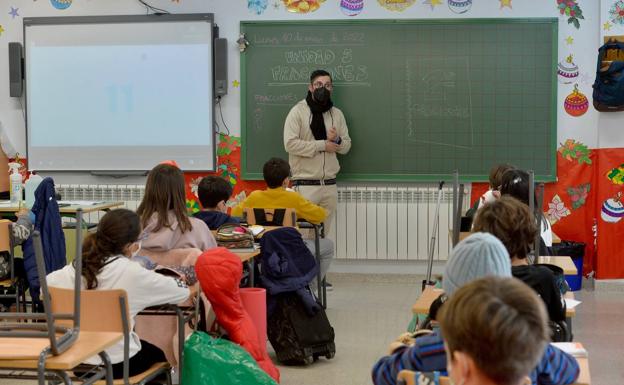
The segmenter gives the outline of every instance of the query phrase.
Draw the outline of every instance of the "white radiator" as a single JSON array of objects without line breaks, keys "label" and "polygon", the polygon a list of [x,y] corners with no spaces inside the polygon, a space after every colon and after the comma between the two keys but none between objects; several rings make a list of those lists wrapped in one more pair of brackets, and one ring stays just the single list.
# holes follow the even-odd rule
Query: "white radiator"
[{"label": "white radiator", "polygon": [[[338,205],[335,220],[327,236],[335,241],[337,259],[383,260],[426,260],[428,255],[427,250],[430,242],[437,201],[437,186],[424,184],[398,187],[353,186],[341,186],[338,190]],[[57,192],[61,194],[63,200],[124,201],[127,209],[136,210],[144,194],[144,185],[86,185],[62,184],[56,186]],[[435,260],[445,260],[451,249],[449,231],[452,226],[452,187],[444,187],[442,195],[439,220],[439,231],[436,236]],[[97,223],[102,213],[88,213],[85,218],[87,222]],[[467,190],[463,198],[463,209],[467,208],[470,194]]]},{"label": "white radiator", "polygon": [[[125,207],[131,210],[136,210],[142,199],[145,189],[144,185],[95,185],[61,184],[55,186],[56,191],[61,195],[62,200],[76,200],[99,201],[124,201]],[[97,223],[104,212],[94,212],[85,215],[85,221],[93,223]]]},{"label": "white radiator", "polygon": [[[413,186],[389,187],[340,187],[338,193],[338,206],[335,220],[328,236],[336,241],[336,258],[342,259],[379,260],[427,260],[437,201],[437,186],[429,185],[417,185]],[[452,227],[452,186],[442,190],[438,232],[436,234],[436,243],[434,256],[435,260],[446,260],[452,247],[449,231]],[[467,209],[470,193],[465,191],[463,199],[463,209]]]}]

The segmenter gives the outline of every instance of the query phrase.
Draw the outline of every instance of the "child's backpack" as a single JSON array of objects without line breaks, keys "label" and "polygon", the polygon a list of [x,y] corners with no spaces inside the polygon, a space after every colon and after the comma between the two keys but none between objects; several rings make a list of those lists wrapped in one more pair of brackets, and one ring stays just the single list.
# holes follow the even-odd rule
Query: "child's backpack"
[{"label": "child's backpack", "polygon": [[624,43],[612,41],[605,44],[600,48],[597,63],[596,79],[593,86],[593,104],[596,110],[603,112],[618,111],[624,111]]},{"label": "child's backpack", "polygon": [[219,246],[229,249],[245,249],[254,247],[254,237],[250,230],[237,224],[227,223],[220,226],[219,227],[216,232],[216,241]]}]

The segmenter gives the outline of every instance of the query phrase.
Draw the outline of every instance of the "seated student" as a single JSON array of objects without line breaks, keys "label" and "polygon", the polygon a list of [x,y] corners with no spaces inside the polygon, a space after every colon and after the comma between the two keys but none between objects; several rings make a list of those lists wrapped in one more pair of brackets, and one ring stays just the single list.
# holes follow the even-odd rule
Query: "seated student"
[{"label": "seated student", "polygon": [[222,178],[217,176],[206,176],[200,182],[198,188],[198,196],[203,210],[192,215],[206,223],[210,230],[217,230],[222,225],[228,223],[240,223],[240,219],[232,217],[227,214],[227,208],[226,203],[233,191],[232,186]]},{"label": "seated student", "polygon": [[[298,219],[303,219],[314,224],[320,224],[327,217],[327,211],[323,208],[309,201],[297,192],[287,189],[289,185],[290,167],[289,163],[285,160],[278,158],[272,158],[263,165],[263,176],[268,188],[265,190],[252,192],[241,204],[232,210],[232,215],[237,216],[242,216],[243,208],[291,208],[295,210]],[[333,242],[325,238],[320,240],[320,265],[321,275],[323,278],[329,269],[334,252]],[[305,239],[304,241],[313,254],[315,254],[315,249],[314,240]],[[316,287],[316,284],[312,283],[311,287]],[[328,288],[332,286],[327,283]]]},{"label": "seated student", "polygon": [[[130,376],[142,373],[155,363],[167,361],[164,354],[159,348],[143,340],[134,332],[135,318],[139,312],[148,307],[163,304],[177,304],[189,298],[191,291],[182,281],[145,269],[139,264],[128,259],[140,249],[138,238],[141,231],[140,219],[134,212],[124,209],[116,209],[105,214],[99,222],[97,231],[86,238],[83,247],[83,289],[90,290],[124,289],[128,296],[129,315],[131,322],[130,345]],[[48,275],[47,280],[49,286],[70,289],[74,288],[75,269],[71,264]],[[119,341],[110,348],[106,350],[113,364],[113,375],[115,379],[123,378],[123,341]],[[88,360],[88,364],[98,364],[101,360],[96,356]]]},{"label": "seated student", "polygon": [[525,379],[540,360],[549,341],[549,330],[547,324],[547,317],[543,304],[531,289],[521,282],[511,278],[487,277],[469,283],[458,290],[441,310],[439,323],[445,343],[449,374],[451,383],[469,385],[518,385],[525,384]]},{"label": "seated student", "polygon": [[502,183],[502,177],[507,171],[515,169],[515,167],[509,164],[500,164],[491,168],[488,179],[489,183],[489,189],[480,197],[479,201],[478,208],[480,208],[485,204],[493,201],[501,196],[500,190]]},{"label": "seated student", "polygon": [[[513,197],[524,203],[525,205],[530,206],[529,199],[529,175],[525,170],[513,169],[505,172],[502,176],[500,188],[500,192],[501,196],[508,195]],[[539,255],[551,255],[552,243],[552,230],[549,222],[535,203],[533,216],[539,225],[541,238]],[[537,202],[535,194],[534,196],[534,202]]]},{"label": "seated student", "polygon": [[509,196],[504,196],[492,203],[486,204],[478,213],[473,227],[474,231],[487,232],[495,236],[503,242],[511,257],[512,275],[521,280],[534,289],[540,296],[546,305],[550,320],[557,322],[565,320],[565,309],[555,277],[551,270],[543,266],[528,264],[527,253],[534,240],[538,230],[533,216],[529,211],[528,206],[516,199]]},{"label": "seated student", "polygon": [[195,248],[203,251],[217,246],[216,242],[207,225],[202,221],[196,218],[189,217],[187,213],[185,195],[185,184],[182,172],[179,168],[168,164],[160,164],[153,168],[148,175],[143,199],[137,210],[143,229],[143,238],[141,248],[150,251],[168,251],[174,249]]},{"label": "seated student", "polygon": [[232,215],[237,216],[242,216],[243,209],[248,208],[294,208],[298,219],[302,219],[314,224],[319,224],[327,217],[327,211],[323,208],[311,202],[298,193],[289,189],[290,179],[290,165],[286,160],[278,158],[271,158],[263,165],[263,176],[268,188],[265,190],[252,192],[243,202],[232,210]]},{"label": "seated student", "polygon": [[[447,297],[452,298],[457,289],[474,280],[488,276],[511,277],[509,255],[504,245],[495,237],[490,234],[480,233],[475,233],[458,243],[453,250],[445,267],[443,279],[443,288]],[[444,350],[442,335],[437,331],[430,335],[417,338],[408,345],[398,341],[390,344],[390,355],[382,358],[373,366],[372,377],[374,385],[396,385],[398,372],[403,369],[418,371],[447,371],[447,357]],[[565,385],[573,383],[579,375],[579,368],[575,359],[554,346],[548,345],[541,359],[534,368],[530,375],[533,384]]]}]

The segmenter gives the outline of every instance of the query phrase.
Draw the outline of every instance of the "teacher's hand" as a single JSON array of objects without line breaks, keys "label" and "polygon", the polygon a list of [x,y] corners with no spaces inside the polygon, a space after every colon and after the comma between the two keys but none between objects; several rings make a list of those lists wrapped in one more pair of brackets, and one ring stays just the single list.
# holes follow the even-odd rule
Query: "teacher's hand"
[{"label": "teacher's hand", "polygon": [[339,145],[329,140],[328,139],[325,143],[325,152],[335,153],[338,150],[339,146]]},{"label": "teacher's hand", "polygon": [[327,140],[334,142],[335,142],[338,137],[336,130],[334,127],[332,127],[328,130],[327,135]]}]

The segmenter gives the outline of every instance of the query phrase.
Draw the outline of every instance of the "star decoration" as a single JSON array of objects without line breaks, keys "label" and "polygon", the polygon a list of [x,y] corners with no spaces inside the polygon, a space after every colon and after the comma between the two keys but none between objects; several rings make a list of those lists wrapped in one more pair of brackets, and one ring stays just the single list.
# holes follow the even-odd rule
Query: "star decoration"
[{"label": "star decoration", "polygon": [[240,82],[238,80],[234,80],[232,83],[232,86],[236,88],[238,88],[240,86]]},{"label": "star decoration", "polygon": [[442,0],[426,0],[422,3],[425,5],[429,5],[430,6],[432,10],[436,7],[434,6],[442,5]]},{"label": "star decoration", "polygon": [[612,24],[608,21],[603,24],[603,30],[608,31],[610,31]]},{"label": "star decoration", "polygon": [[572,45],[574,41],[573,37],[572,36],[568,36],[565,40],[567,44],[568,45]]},{"label": "star decoration", "polygon": [[8,14],[12,16],[12,19],[19,16],[18,12],[19,8],[15,8],[11,6],[11,9]]},{"label": "star decoration", "polygon": [[504,9],[502,8],[507,7],[511,9],[512,9],[512,0],[499,0],[500,2],[500,9]]},{"label": "star decoration", "polygon": [[5,31],[3,27],[2,26],[1,24],[0,27],[0,37],[4,31]]}]

